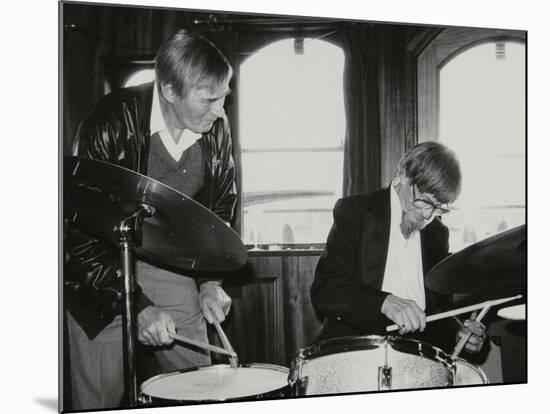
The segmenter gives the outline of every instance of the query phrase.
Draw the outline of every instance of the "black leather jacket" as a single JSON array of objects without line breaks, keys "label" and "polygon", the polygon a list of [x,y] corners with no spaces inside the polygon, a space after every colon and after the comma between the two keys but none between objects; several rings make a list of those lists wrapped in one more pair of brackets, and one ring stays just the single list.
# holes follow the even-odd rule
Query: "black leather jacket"
[{"label": "black leather jacket", "polygon": [[[153,91],[153,83],[119,90],[104,97],[95,104],[80,125],[74,142],[73,155],[111,162],[146,175],[150,141],[150,120]],[[120,311],[121,287],[119,256],[117,248],[69,226],[65,242],[64,291],[65,306],[74,316],[90,337],[96,336]],[[231,220],[236,200],[235,169],[232,154],[232,142],[228,120],[224,117],[215,121],[210,131],[203,134],[199,142],[204,155],[206,169],[203,187],[194,198],[226,222]],[[138,312],[152,303],[139,291],[135,307]]]}]

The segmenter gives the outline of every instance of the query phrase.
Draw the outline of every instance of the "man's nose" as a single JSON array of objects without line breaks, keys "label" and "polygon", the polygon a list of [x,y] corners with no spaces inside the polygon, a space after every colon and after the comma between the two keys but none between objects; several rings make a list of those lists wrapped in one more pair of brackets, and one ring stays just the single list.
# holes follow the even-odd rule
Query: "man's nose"
[{"label": "man's nose", "polygon": [[214,102],[211,107],[211,112],[218,118],[222,118],[225,114],[224,105],[224,101],[220,99]]}]

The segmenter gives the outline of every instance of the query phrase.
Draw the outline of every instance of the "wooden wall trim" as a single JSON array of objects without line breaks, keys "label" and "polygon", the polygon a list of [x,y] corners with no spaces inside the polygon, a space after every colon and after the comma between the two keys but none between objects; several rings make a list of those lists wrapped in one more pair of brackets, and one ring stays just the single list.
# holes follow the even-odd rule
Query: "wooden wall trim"
[{"label": "wooden wall trim", "polygon": [[223,326],[242,363],[272,363],[288,367],[297,354],[299,349],[311,344],[315,339],[321,323],[317,318],[312,306],[309,293],[319,255],[293,255],[250,256],[242,281],[236,283],[227,283],[226,290],[233,300],[232,310]]}]

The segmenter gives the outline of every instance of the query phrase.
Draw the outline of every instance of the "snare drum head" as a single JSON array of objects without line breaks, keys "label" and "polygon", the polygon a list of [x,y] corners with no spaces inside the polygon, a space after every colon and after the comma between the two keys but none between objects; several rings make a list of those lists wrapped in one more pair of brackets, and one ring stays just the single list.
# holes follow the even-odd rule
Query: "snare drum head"
[{"label": "snare drum head", "polygon": [[184,401],[220,401],[244,398],[267,393],[287,386],[288,370],[283,367],[257,364],[244,367],[232,368],[227,365],[216,365],[183,372],[180,371],[161,375],[152,378],[143,383],[141,387],[142,393],[150,397],[167,400]]},{"label": "snare drum head", "polygon": [[291,378],[302,379],[306,395],[375,391],[388,388],[380,387],[379,378],[379,367],[391,367],[391,389],[405,389],[439,387],[445,387],[452,384],[452,373],[450,364],[442,360],[446,355],[438,349],[422,342],[396,337],[367,336],[342,338],[332,342],[326,341],[319,346],[306,350],[301,363],[295,361],[291,370],[300,370],[299,374],[292,373]]}]

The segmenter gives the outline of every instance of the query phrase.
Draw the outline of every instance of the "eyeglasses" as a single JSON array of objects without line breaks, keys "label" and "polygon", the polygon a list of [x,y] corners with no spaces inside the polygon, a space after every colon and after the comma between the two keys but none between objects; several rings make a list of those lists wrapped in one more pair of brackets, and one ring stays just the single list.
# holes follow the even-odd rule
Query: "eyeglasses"
[{"label": "eyeglasses", "polygon": [[427,199],[421,198],[417,198],[416,191],[416,185],[412,185],[413,191],[413,200],[412,205],[417,208],[421,209],[424,212],[430,212],[430,217],[433,213],[434,215],[439,216],[449,213],[450,211],[449,209],[442,206],[441,204],[437,205]]}]

